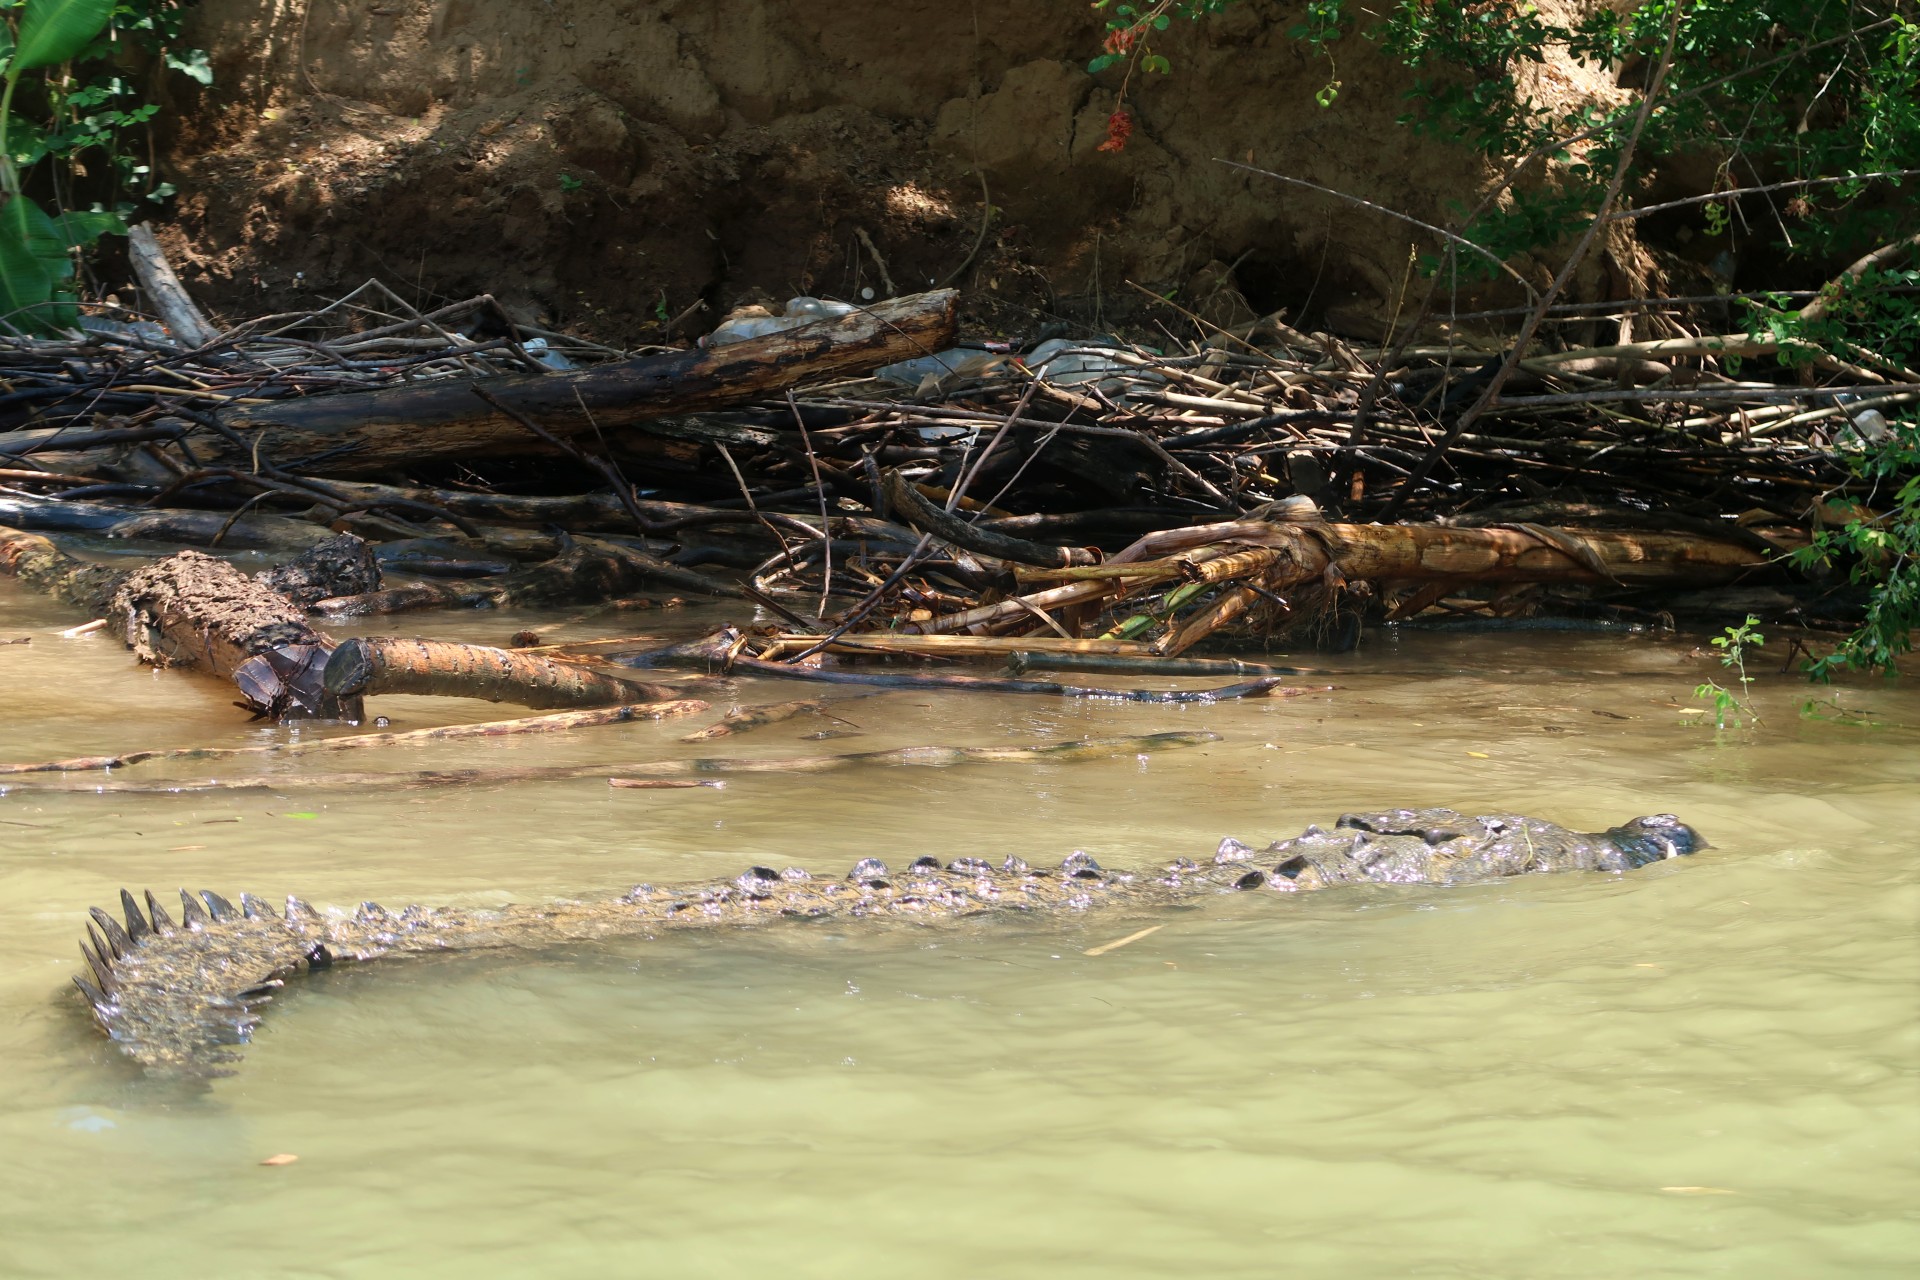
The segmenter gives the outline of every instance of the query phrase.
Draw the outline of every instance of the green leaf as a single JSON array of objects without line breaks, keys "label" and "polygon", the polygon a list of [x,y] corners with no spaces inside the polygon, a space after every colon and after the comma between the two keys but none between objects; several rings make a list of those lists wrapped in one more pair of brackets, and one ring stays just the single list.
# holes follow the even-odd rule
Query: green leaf
[{"label": "green leaf", "polygon": [[191,49],[177,53],[170,50],[164,54],[165,65],[185,74],[203,86],[210,86],[214,78],[207,51],[203,49]]},{"label": "green leaf", "polygon": [[116,0],[28,0],[19,27],[19,41],[8,76],[17,76],[20,71],[62,63],[78,53],[105,27],[115,8]]},{"label": "green leaf", "polygon": [[74,272],[66,241],[52,219],[31,199],[17,195],[0,208],[0,318],[19,331],[50,332],[72,323],[73,309],[60,287]]},{"label": "green leaf", "polygon": [[123,218],[115,212],[95,210],[67,212],[52,220],[58,233],[69,248],[91,248],[103,234],[123,235],[127,233],[127,226]]},{"label": "green leaf", "polygon": [[1104,54],[1093,59],[1088,66],[1089,74],[1095,74],[1122,61],[1122,55]]}]

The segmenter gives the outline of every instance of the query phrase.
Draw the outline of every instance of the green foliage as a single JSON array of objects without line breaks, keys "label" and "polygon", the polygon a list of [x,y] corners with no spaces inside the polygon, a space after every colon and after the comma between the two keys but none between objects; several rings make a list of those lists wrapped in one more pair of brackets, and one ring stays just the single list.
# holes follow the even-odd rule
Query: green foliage
[{"label": "green foliage", "polygon": [[1738,694],[1710,678],[1697,686],[1693,695],[1712,704],[1716,729],[1739,725],[1742,716],[1756,724],[1761,720],[1748,698],[1752,681],[1744,665],[1745,652],[1750,647],[1763,646],[1764,638],[1757,630],[1758,618],[1750,613],[1740,626],[1726,628],[1722,635],[1711,640],[1711,644],[1721,650],[1721,664],[1737,672]]},{"label": "green foliage", "polygon": [[[1516,178],[1495,200],[1459,202],[1455,230],[1502,261],[1566,242],[1588,225],[1639,121],[1641,100],[1551,108],[1525,94],[1530,67],[1560,52],[1615,74],[1620,85],[1646,94],[1672,40],[1673,57],[1636,142],[1624,192],[1629,204],[1654,166],[1677,156],[1712,164],[1709,194],[1769,185],[1768,197],[1701,202],[1695,233],[1766,238],[1793,255],[1838,262],[1914,233],[1912,179],[1889,185],[1897,171],[1920,169],[1920,13],[1913,0],[1658,0],[1600,7],[1570,23],[1559,22],[1527,0],[1395,0],[1365,8],[1344,0],[1304,0],[1288,35],[1330,60],[1332,43],[1355,29],[1415,75],[1404,125],[1467,145]],[[1873,495],[1857,517],[1819,533],[1798,559],[1805,566],[1838,566],[1874,590],[1867,623],[1837,651],[1809,668],[1819,678],[1843,669],[1890,670],[1920,622],[1920,432],[1910,412],[1881,438],[1856,441],[1855,480]],[[1750,331],[1780,341],[1780,359],[1790,364],[1831,356],[1868,367],[1920,368],[1920,272],[1879,269],[1850,281],[1817,319],[1806,320],[1779,301],[1748,316]],[[1097,69],[1137,57],[1146,39],[1176,17],[1199,19],[1234,0],[1113,7]],[[1448,249],[1425,264],[1463,278],[1493,276],[1487,261]],[[1324,107],[1335,101],[1337,76],[1315,95]]]},{"label": "green foliage", "polygon": [[1896,660],[1912,650],[1912,631],[1920,622],[1920,421],[1911,416],[1888,424],[1890,434],[1852,459],[1858,477],[1874,484],[1871,498],[1888,504],[1878,511],[1869,503],[1859,504],[1841,527],[1817,530],[1810,545],[1795,553],[1795,561],[1803,567],[1829,567],[1845,561],[1852,581],[1872,586],[1865,622],[1833,652],[1810,663],[1809,673],[1822,681],[1845,670],[1894,672]]},{"label": "green foliage", "polygon": [[[75,253],[92,247],[102,235],[125,233],[125,216],[136,208],[125,196],[163,199],[173,188],[156,182],[135,152],[120,146],[123,135],[151,121],[159,108],[143,101],[131,82],[131,66],[145,57],[205,85],[212,79],[206,53],[179,45],[184,0],[0,0],[0,189],[0,332],[55,332],[74,325]],[[50,204],[24,192],[27,178],[42,161],[49,161],[43,186],[53,194]],[[77,181],[85,179],[102,198],[86,210],[68,209]]]}]

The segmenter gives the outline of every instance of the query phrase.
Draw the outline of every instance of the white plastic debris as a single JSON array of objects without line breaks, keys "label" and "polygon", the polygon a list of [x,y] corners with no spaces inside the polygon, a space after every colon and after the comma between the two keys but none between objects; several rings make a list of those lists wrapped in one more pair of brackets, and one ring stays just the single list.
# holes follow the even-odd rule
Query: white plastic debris
[{"label": "white plastic debris", "polygon": [[527,340],[521,344],[524,351],[537,362],[546,367],[558,371],[573,370],[577,366],[564,355],[551,349],[547,339],[536,337]]},{"label": "white plastic debris", "polygon": [[874,372],[875,378],[927,391],[926,382],[931,378],[937,383],[985,374],[1008,359],[1005,355],[976,348],[959,347],[877,368]]},{"label": "white plastic debris", "polygon": [[725,320],[703,340],[703,346],[714,347],[759,338],[820,320],[844,317],[859,310],[852,304],[803,296],[789,299],[783,315],[766,314],[763,309],[755,308],[760,314],[740,314]]},{"label": "white plastic debris", "polygon": [[1123,391],[1127,382],[1165,383],[1162,375],[1103,353],[1118,349],[1107,343],[1056,338],[1041,343],[1021,359],[1023,364],[1037,375],[1057,386],[1097,384],[1100,390],[1112,393]]}]

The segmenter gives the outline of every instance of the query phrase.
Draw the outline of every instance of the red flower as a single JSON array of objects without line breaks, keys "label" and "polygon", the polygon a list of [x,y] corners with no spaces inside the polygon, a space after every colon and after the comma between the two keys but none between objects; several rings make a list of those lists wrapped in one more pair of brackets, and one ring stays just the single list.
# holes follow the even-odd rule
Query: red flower
[{"label": "red flower", "polygon": [[1105,37],[1103,44],[1104,51],[1109,54],[1120,55],[1130,52],[1136,42],[1141,28],[1137,25],[1132,27],[1110,30]]},{"label": "red flower", "polygon": [[1117,153],[1124,149],[1133,130],[1133,117],[1123,108],[1118,108],[1109,116],[1106,139],[1098,146],[1097,151]]}]

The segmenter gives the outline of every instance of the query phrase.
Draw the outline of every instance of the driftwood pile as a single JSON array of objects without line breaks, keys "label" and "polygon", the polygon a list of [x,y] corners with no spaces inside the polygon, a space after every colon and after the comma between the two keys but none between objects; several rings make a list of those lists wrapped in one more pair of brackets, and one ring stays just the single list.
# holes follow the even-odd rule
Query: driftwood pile
[{"label": "driftwood pile", "polygon": [[[732,344],[625,353],[513,324],[484,296],[421,315],[375,284],[326,307],[179,340],[189,326],[100,323],[72,341],[0,338],[0,563],[104,619],[151,661],[199,664],[233,681],[254,712],[354,717],[368,692],[460,693],[543,708],[683,702],[687,688],[639,681],[631,667],[674,663],[805,676],[1113,695],[1045,681],[847,672],[862,654],[1262,677],[1206,696],[1271,696],[1285,667],[1180,658],[1202,643],[1262,644],[1280,628],[1339,643],[1364,619],[1581,607],[1647,617],[1649,591],[1755,581],[1850,489],[1846,458],[1871,410],[1893,414],[1920,395],[1920,375],[1880,360],[1793,371],[1764,342],[1721,333],[1545,351],[1515,363],[1491,400],[1481,395],[1506,356],[1491,343],[1368,349],[1269,319],[1232,333],[1203,324],[1155,350],[1102,337],[1072,342],[1035,333],[958,350],[952,291],[901,298]],[[740,627],[666,654],[638,643],[511,650],[376,638],[339,644],[307,622],[448,605],[656,607],[696,593],[735,600]],[[128,576],[70,554],[43,533],[243,549],[300,562],[262,584],[208,557],[174,558]],[[1620,315],[1561,308],[1569,334],[1648,311],[1623,303]]]}]

